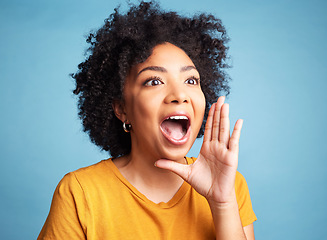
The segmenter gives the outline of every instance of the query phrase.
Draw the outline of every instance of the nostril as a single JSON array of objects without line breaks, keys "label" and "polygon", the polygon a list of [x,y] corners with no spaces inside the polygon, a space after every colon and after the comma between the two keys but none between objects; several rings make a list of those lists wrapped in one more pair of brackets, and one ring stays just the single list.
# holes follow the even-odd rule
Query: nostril
[{"label": "nostril", "polygon": [[180,91],[177,92],[175,89],[174,91],[172,91],[167,95],[165,99],[166,103],[177,103],[175,104],[188,103],[189,101],[189,97],[184,93]]},{"label": "nostril", "polygon": [[189,100],[185,99],[183,101],[175,100],[170,101],[173,103],[187,103],[188,101]]}]

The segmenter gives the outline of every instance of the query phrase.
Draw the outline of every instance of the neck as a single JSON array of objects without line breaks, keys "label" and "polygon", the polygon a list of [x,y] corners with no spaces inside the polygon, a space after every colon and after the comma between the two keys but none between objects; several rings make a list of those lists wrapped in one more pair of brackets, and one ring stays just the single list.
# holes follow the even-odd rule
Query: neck
[{"label": "neck", "polygon": [[[133,154],[133,152],[130,154],[114,160],[114,162],[121,173],[136,189],[144,195],[150,200],[156,203],[163,202],[168,202],[175,194],[182,185],[183,181],[180,177],[173,173],[167,170],[161,169],[154,166],[154,164],[157,159],[138,154]],[[177,162],[186,163],[184,158]]]}]

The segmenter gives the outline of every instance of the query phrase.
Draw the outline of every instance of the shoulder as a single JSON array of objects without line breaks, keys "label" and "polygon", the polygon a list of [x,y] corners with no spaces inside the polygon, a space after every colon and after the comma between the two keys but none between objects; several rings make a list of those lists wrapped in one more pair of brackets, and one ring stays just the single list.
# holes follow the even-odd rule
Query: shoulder
[{"label": "shoulder", "polygon": [[237,172],[236,174],[235,183],[235,190],[237,201],[239,207],[239,211],[243,227],[244,226],[246,226],[252,223],[257,220],[256,216],[253,210],[252,205],[250,194],[247,183],[244,177],[241,173]]},{"label": "shoulder", "polygon": [[106,159],[108,160],[103,160],[99,162],[89,166],[81,168],[70,173],[80,177],[85,177],[96,174],[97,175],[109,174],[107,173],[110,172],[111,167],[111,163],[112,163],[111,159]]},{"label": "shoulder", "polygon": [[244,177],[241,173],[237,171],[236,173],[235,182],[235,191],[237,199],[239,205],[242,205],[244,201],[246,201],[250,200],[250,196],[248,186],[246,181]]},{"label": "shoulder", "polygon": [[95,164],[85,167],[79,169],[71,172],[65,175],[62,179],[58,185],[58,188],[68,188],[72,190],[76,191],[80,189],[83,190],[89,186],[99,185],[97,186],[103,185],[103,183],[108,181],[114,175],[112,169],[111,163],[112,163],[111,159],[103,160]]},{"label": "shoulder", "polygon": [[235,186],[236,190],[238,190],[243,188],[247,188],[247,183],[244,177],[241,173],[237,171],[236,173],[235,182]]}]

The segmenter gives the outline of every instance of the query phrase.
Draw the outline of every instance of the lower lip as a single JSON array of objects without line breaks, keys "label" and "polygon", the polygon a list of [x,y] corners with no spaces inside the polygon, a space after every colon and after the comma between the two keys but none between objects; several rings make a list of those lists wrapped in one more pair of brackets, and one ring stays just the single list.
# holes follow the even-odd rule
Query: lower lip
[{"label": "lower lip", "polygon": [[160,129],[163,135],[171,144],[176,145],[181,145],[185,144],[188,140],[189,139],[191,130],[190,127],[188,128],[187,133],[182,137],[184,138],[179,139],[175,139],[170,137],[164,130],[160,127]]}]

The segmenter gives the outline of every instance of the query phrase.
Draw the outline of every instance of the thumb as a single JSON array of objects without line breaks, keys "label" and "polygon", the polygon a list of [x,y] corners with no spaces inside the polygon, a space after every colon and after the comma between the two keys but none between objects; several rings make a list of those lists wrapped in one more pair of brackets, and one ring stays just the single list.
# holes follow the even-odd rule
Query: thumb
[{"label": "thumb", "polygon": [[157,161],[156,160],[155,165],[156,167],[172,171],[173,172],[182,178],[186,181],[188,181],[191,169],[191,165],[189,165],[181,164],[171,160],[161,159]]}]

